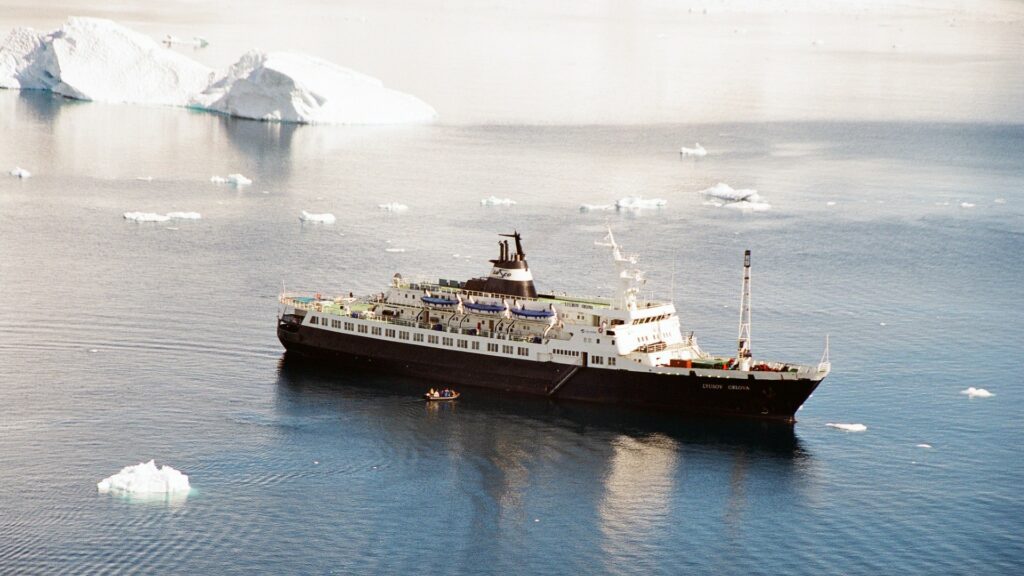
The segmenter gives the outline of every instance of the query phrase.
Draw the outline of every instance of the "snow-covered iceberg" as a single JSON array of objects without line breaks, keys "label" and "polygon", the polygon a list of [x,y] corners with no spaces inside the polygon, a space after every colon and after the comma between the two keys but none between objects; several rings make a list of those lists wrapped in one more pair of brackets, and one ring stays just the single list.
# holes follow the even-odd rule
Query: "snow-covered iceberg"
[{"label": "snow-covered iceberg", "polygon": [[111,492],[127,494],[166,494],[188,492],[191,488],[189,483],[188,476],[169,466],[165,465],[158,468],[153,460],[147,462],[122,468],[120,472],[104,479],[97,484],[98,491],[102,493]]},{"label": "snow-covered iceberg", "polygon": [[511,206],[517,204],[517,202],[509,198],[500,198],[493,196],[488,197],[480,200],[480,204],[486,206]]},{"label": "snow-covered iceberg", "polygon": [[685,147],[681,147],[680,151],[680,155],[682,156],[703,157],[707,155],[706,149],[697,142],[693,148]]},{"label": "snow-covered iceberg", "polygon": [[615,202],[615,207],[620,210],[636,210],[654,208],[661,208],[667,205],[667,201],[659,198],[649,199],[633,196],[621,198]]},{"label": "snow-covered iceberg", "polygon": [[68,97],[85,100],[150,104],[186,105],[193,95],[205,89],[214,78],[213,70],[162,46],[152,39],[109,20],[72,17],[60,29],[47,33],[40,33],[30,28],[15,28],[0,47],[0,87],[48,90]]},{"label": "snow-covered iceberg", "polygon": [[983,388],[970,387],[966,389],[961,391],[960,393],[966,395],[970,398],[988,398],[994,396],[994,394],[987,390]]},{"label": "snow-covered iceberg", "polygon": [[300,220],[306,222],[310,222],[328,224],[332,224],[336,221],[336,217],[331,213],[311,213],[304,210],[301,211]]},{"label": "snow-covered iceberg", "polygon": [[192,99],[191,106],[245,118],[302,123],[355,124],[390,124],[431,122],[437,116],[434,109],[416,97],[384,87],[380,80],[316,57],[284,52],[265,53],[251,50],[233,65],[226,74]]}]

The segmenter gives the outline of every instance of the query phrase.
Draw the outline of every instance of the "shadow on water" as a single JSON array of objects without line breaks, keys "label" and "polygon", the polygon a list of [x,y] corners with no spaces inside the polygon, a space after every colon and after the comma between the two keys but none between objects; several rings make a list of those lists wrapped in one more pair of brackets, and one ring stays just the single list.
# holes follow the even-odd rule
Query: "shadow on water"
[{"label": "shadow on water", "polygon": [[[262,173],[277,179],[285,180],[290,172],[293,139],[298,130],[309,128],[294,123],[272,122],[239,118],[223,115],[217,115],[229,143],[237,150],[255,162]],[[198,110],[196,113],[207,114]]]},{"label": "shadow on water", "polygon": [[[584,435],[591,432],[618,434],[639,438],[662,435],[685,444],[733,452],[738,450],[763,454],[786,459],[806,461],[813,457],[802,444],[792,425],[759,420],[698,417],[615,406],[550,400],[545,398],[515,395],[484,389],[465,390],[457,403],[458,413],[481,415],[490,419],[525,419]],[[278,363],[278,394],[285,411],[288,406],[329,405],[336,401],[357,398],[408,398],[410,402],[417,401],[428,388],[437,385],[413,378],[347,369],[343,371],[286,355]]]},{"label": "shadow on water", "polygon": [[18,94],[17,105],[19,115],[29,117],[34,120],[51,124],[57,120],[65,106],[74,106],[89,105],[87,102],[64,97],[45,90],[20,90]]}]

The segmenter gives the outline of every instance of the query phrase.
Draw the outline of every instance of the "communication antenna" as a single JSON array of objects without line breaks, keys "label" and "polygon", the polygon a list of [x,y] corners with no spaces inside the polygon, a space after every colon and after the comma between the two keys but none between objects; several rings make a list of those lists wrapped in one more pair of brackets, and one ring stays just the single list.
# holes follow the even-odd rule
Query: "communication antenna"
[{"label": "communication antenna", "polygon": [[743,278],[741,300],[737,358],[740,370],[749,372],[752,361],[751,344],[751,251],[747,249],[744,256]]}]

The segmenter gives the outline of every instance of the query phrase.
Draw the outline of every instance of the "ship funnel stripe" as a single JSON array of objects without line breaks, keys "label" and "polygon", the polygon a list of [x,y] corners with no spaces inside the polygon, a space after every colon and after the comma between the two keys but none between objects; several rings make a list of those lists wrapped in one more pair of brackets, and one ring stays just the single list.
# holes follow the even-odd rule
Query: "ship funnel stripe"
[{"label": "ship funnel stripe", "polygon": [[528,269],[519,269],[498,267],[494,267],[489,276],[491,278],[503,280],[523,282],[534,280],[532,274]]}]

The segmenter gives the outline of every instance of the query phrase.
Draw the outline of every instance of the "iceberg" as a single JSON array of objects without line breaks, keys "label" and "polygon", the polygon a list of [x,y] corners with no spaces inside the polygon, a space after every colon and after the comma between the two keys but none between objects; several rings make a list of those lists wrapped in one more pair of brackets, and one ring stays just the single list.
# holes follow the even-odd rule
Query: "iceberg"
[{"label": "iceberg", "polygon": [[30,178],[32,174],[27,170],[20,167],[16,167],[8,172],[12,176],[22,179]]},{"label": "iceberg", "polygon": [[328,224],[334,224],[337,218],[331,213],[311,213],[303,210],[300,216],[300,220],[306,222],[310,222]]},{"label": "iceberg", "polygon": [[146,212],[125,212],[123,215],[124,219],[131,220],[138,222],[165,222],[172,219],[168,216],[156,213]]},{"label": "iceberg", "polygon": [[498,198],[494,196],[489,197],[480,200],[480,204],[486,206],[511,206],[516,204],[516,201],[509,198]]},{"label": "iceberg", "polygon": [[630,196],[618,200],[615,204],[615,208],[622,210],[636,210],[652,208],[660,208],[667,205],[667,201],[659,198],[651,199],[646,199],[634,196]]},{"label": "iceberg", "polygon": [[377,205],[381,209],[390,212],[400,212],[408,210],[408,206],[400,203],[394,202],[389,203]]},{"label": "iceberg", "polygon": [[700,194],[729,202],[738,202],[742,201],[753,202],[758,202],[761,198],[757,191],[753,189],[734,189],[727,184],[720,182],[715,185],[700,191]]},{"label": "iceberg", "polygon": [[827,423],[826,425],[837,429],[849,432],[863,432],[867,430],[867,426],[863,424],[857,423],[852,424],[842,423]]},{"label": "iceberg", "polygon": [[129,494],[168,494],[178,492],[187,492],[191,489],[187,475],[167,465],[157,468],[154,461],[123,467],[120,472],[104,479],[97,484],[98,492],[105,493],[111,492]]},{"label": "iceberg", "polygon": [[227,74],[193,97],[189,106],[251,119],[301,123],[350,124],[389,124],[430,122],[436,118],[436,110],[414,96],[384,87],[380,80],[316,57],[293,53],[249,51],[228,69]]},{"label": "iceberg", "polygon": [[162,46],[152,39],[106,19],[72,17],[60,29],[47,33],[40,33],[25,27],[13,29],[0,49],[0,87],[47,90],[75,99],[111,102],[175,105],[187,105],[193,95],[205,89],[215,76],[213,70]]},{"label": "iceberg", "polygon": [[685,147],[681,147],[680,152],[680,156],[703,157],[707,155],[707,152],[705,148],[701,146],[698,141],[693,148]]},{"label": "iceberg", "polygon": [[994,394],[985,389],[981,388],[970,387],[960,392],[960,393],[966,395],[970,398],[988,398],[994,396]]}]

